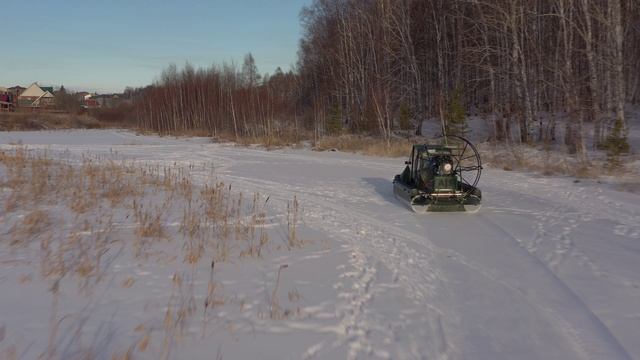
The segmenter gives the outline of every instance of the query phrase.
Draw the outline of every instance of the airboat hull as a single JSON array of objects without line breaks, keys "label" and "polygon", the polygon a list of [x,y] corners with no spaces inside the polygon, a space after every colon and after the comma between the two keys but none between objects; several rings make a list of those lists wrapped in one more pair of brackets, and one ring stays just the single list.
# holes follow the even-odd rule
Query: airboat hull
[{"label": "airboat hull", "polygon": [[413,211],[417,213],[438,212],[463,212],[476,213],[480,208],[481,196],[478,189],[476,193],[464,198],[448,197],[439,197],[435,194],[428,194],[402,182],[398,175],[393,183],[393,189],[395,197]]},{"label": "airboat hull", "polygon": [[465,212],[470,213],[477,213],[480,209],[483,206],[480,204],[476,205],[464,205],[465,211]]}]

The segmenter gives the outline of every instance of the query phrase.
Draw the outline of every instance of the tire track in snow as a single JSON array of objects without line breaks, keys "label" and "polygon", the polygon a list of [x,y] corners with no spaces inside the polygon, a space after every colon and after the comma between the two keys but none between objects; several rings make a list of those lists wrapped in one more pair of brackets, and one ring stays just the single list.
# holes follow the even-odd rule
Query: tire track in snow
[{"label": "tire track in snow", "polygon": [[[587,186],[579,187],[574,183],[564,179],[568,187],[544,186],[544,192],[540,192],[540,187],[530,186],[532,182],[541,185],[546,185],[549,180],[545,178],[532,178],[531,175],[513,173],[509,172],[509,176],[493,177],[493,183],[485,185],[485,189],[491,189],[496,195],[505,191],[509,191],[509,197],[520,197],[525,196],[530,199],[556,204],[556,206],[563,206],[568,210],[591,220],[596,219],[604,219],[617,223],[622,236],[628,235],[632,238],[640,239],[640,206],[636,203],[628,201],[614,201],[604,195],[605,190],[597,186]],[[622,194],[614,191],[608,190],[615,193]]]},{"label": "tire track in snow", "polygon": [[[569,297],[571,303],[580,305],[573,312],[561,311],[549,304],[554,303],[544,299],[537,299],[533,304],[548,314],[551,321],[561,327],[562,331],[583,359],[593,359],[597,358],[608,359],[631,359],[631,357],[598,316],[594,314],[578,295],[574,293],[566,283],[556,276],[554,272],[541,260],[533,254],[529,253],[530,257],[533,261],[538,262],[548,275],[552,277],[553,281],[560,289],[563,297]],[[478,219],[501,233],[515,243],[521,242],[505,229],[485,216],[479,215]],[[546,295],[559,296],[558,292],[546,293]],[[592,329],[585,333],[584,329]]]},{"label": "tire track in snow", "polygon": [[[613,229],[617,236],[633,236],[636,231],[640,231],[640,216],[634,220],[634,215],[618,214],[614,217],[606,216],[604,211],[592,203],[593,196],[585,192],[586,188],[578,188],[573,191],[565,191],[558,194],[553,194],[552,206],[547,206],[548,210],[540,211],[533,211],[517,209],[507,209],[512,213],[518,213],[535,218],[534,236],[530,239],[517,239],[527,251],[541,259],[554,273],[558,272],[560,267],[564,261],[571,257],[575,258],[579,264],[595,276],[636,291],[640,288],[638,284],[623,277],[610,272],[601,265],[572,239],[580,225],[599,219],[614,221],[619,224]],[[507,201],[504,199],[519,197],[529,203],[534,203],[542,200],[537,196],[533,196],[527,193],[505,192],[503,189],[497,201]],[[579,207],[574,202],[582,203],[586,201],[588,206]],[[624,244],[613,242],[612,244],[625,248]],[[488,210],[499,210],[499,208],[484,207]],[[624,232],[616,233],[617,229],[624,229]],[[543,199],[546,204],[549,200]],[[599,188],[597,192],[603,192]]]},{"label": "tire track in snow", "polygon": [[[377,292],[375,278],[375,266],[371,265],[379,262],[395,274],[395,280],[401,283],[408,296],[414,299],[415,304],[426,307],[429,311],[424,326],[428,328],[429,338],[414,338],[412,344],[413,352],[405,358],[413,358],[430,354],[438,358],[447,359],[457,351],[447,339],[441,319],[451,312],[441,310],[435,303],[434,299],[436,292],[447,281],[437,267],[433,249],[420,250],[407,246],[408,242],[421,247],[426,247],[422,237],[396,228],[389,233],[387,224],[381,224],[379,220],[359,214],[325,200],[322,196],[316,195],[301,187],[289,186],[284,192],[282,184],[269,181],[230,175],[226,175],[225,178],[244,188],[253,189],[258,188],[286,202],[296,194],[302,206],[305,220],[307,225],[325,232],[350,245],[353,257],[351,264],[358,274],[350,292],[344,293],[343,297],[348,300],[346,316],[342,317],[341,325],[345,328],[345,341],[349,346],[349,358],[357,358],[358,353],[387,359],[387,352],[376,344],[372,344],[368,337],[369,332],[374,328],[384,338],[391,338],[395,336],[387,330],[394,327],[384,323],[390,319],[381,318],[366,310],[367,303],[373,298],[371,294]],[[345,276],[351,276],[348,271]]]},{"label": "tire track in snow", "polygon": [[[550,322],[556,324],[560,332],[566,335],[574,346],[575,351],[581,358],[588,359],[595,353],[614,354],[618,358],[629,358],[629,356],[600,320],[582,302],[555,274],[534,256],[526,252],[544,270],[542,276],[550,279],[550,286],[561,292],[554,294],[557,298],[564,298],[566,302],[571,303],[575,301],[580,304],[581,310],[575,310],[571,320],[565,319],[562,311],[556,310],[550,302],[542,298],[536,298],[532,305],[546,313]],[[446,256],[457,261],[482,274],[493,281],[497,282],[517,293],[521,291],[521,285],[516,281],[510,281],[488,271],[480,265],[469,260],[457,253],[449,251],[443,251],[430,247],[428,252]],[[323,199],[317,199],[318,195],[311,193],[303,188],[289,187],[290,193],[304,194],[305,199],[322,208],[334,209],[338,213],[346,214],[350,212],[347,208],[337,205]],[[376,238],[383,238],[390,233],[401,235],[402,240],[409,240],[423,245],[429,242],[422,236],[418,236],[393,226],[385,225],[387,233],[377,234]],[[268,181],[234,177],[236,181],[245,181],[260,187],[266,187],[270,193],[275,191],[280,185],[272,184]],[[360,214],[350,214],[349,217],[356,219],[358,223],[363,224],[379,222],[379,220]],[[488,221],[499,233],[507,236],[517,244],[517,240],[502,228],[485,218],[480,217],[486,222]],[[411,282],[404,279],[410,294],[414,295],[421,293],[411,286]],[[388,246],[378,249],[377,255],[384,254],[388,250]],[[390,268],[395,267],[392,262],[382,260]],[[440,273],[438,278],[443,280],[444,276]],[[415,268],[408,272],[415,273]],[[531,303],[531,298],[525,299]],[[571,323],[578,323],[577,327]],[[438,309],[438,313],[444,313]]]},{"label": "tire track in snow", "polygon": [[[402,248],[403,242],[410,242],[428,247],[422,251],[435,255],[427,263],[436,264],[435,257],[442,256],[458,262],[489,279],[504,286],[547,315],[548,321],[558,327],[559,331],[567,337],[577,354],[583,359],[591,359],[593,354],[603,354],[605,359],[611,356],[622,359],[630,357],[604,325],[561,280],[536,257],[525,251],[528,258],[532,259],[535,267],[553,296],[553,300],[542,297],[531,298],[522,288],[523,284],[517,277],[511,279],[486,269],[481,265],[454,251],[433,247],[426,238],[394,226],[385,224],[386,232],[377,232],[368,243],[376,249],[377,260],[382,262],[388,267],[404,274],[400,279],[409,294],[433,308],[438,316],[432,320],[433,332],[442,336],[444,344],[448,342],[439,319],[443,316],[451,316],[451,312],[434,306],[432,294],[446,283],[445,276],[434,267],[426,271],[435,271],[438,275],[428,281],[437,284],[428,290],[416,284],[424,280],[416,270],[423,270],[410,265],[420,264],[412,260],[411,249],[405,247],[405,251],[394,260],[398,262],[390,261],[386,257],[398,251],[398,247]],[[302,188],[289,187],[287,194],[295,193],[317,209],[331,209],[334,214],[342,215],[365,228],[373,227],[380,220],[361,214],[354,214],[345,207],[332,203]],[[263,189],[270,193],[278,192],[279,184],[274,184],[268,181],[232,176],[234,182],[242,181]],[[482,215],[475,215],[500,235],[504,235],[518,247],[517,240],[502,228]],[[554,301],[567,304],[580,304],[580,308],[572,310],[568,320],[566,311],[561,311],[554,306]],[[374,240],[389,237],[395,235],[398,241],[388,242],[384,244],[378,243]],[[371,349],[365,346],[368,342],[364,341],[357,344],[358,349]],[[411,266],[399,271],[402,260]],[[345,225],[340,225],[327,232],[334,233]],[[454,348],[445,350],[444,354],[456,352]],[[326,221],[326,217],[321,218]]]}]

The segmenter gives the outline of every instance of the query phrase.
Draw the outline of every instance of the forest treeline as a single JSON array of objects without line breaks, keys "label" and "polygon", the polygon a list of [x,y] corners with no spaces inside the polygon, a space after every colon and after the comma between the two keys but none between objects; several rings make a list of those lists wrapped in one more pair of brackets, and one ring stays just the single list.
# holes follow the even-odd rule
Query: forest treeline
[{"label": "forest treeline", "polygon": [[570,120],[562,123],[565,144],[579,153],[603,143],[614,128],[623,133],[627,128],[624,104],[640,102],[640,0],[315,0],[301,11],[303,30],[296,69],[286,73],[278,69],[274,74],[261,76],[250,53],[241,66],[229,64],[202,69],[168,67],[155,84],[136,92],[136,112],[141,126],[163,132],[199,129],[215,134],[275,137],[313,133],[317,136],[346,132],[375,134],[389,140],[397,130],[418,131],[420,120],[434,117],[453,130],[460,111],[485,117],[493,125],[492,140],[531,142],[555,140],[556,114]]}]

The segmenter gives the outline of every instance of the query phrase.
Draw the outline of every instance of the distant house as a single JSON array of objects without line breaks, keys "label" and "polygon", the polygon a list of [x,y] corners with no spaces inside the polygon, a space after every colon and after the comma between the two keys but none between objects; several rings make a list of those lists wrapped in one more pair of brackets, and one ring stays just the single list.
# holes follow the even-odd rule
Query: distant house
[{"label": "distant house", "polygon": [[18,106],[21,107],[42,108],[54,106],[54,102],[53,87],[48,87],[42,88],[36,83],[34,83],[19,94],[18,99]]},{"label": "distant house", "polygon": [[22,87],[23,86],[16,85],[16,86],[8,88],[8,91],[11,93],[17,98],[26,88]]},{"label": "distant house", "polygon": [[87,109],[95,109],[100,107],[100,103],[95,99],[88,97],[83,100],[82,108]]},{"label": "distant house", "polygon": [[122,94],[103,94],[99,95],[95,94],[89,94],[84,96],[83,104],[82,107],[86,109],[105,108],[114,108],[126,104],[131,104],[131,99],[127,98]]},{"label": "distant house", "polygon": [[75,98],[79,101],[83,101],[91,97],[91,93],[84,91],[79,91],[74,94]]},{"label": "distant house", "polygon": [[[104,94],[102,95],[98,95],[91,97],[94,99],[98,102],[100,107],[104,108],[108,108],[113,107],[115,102],[113,96],[113,95],[108,94]],[[115,99],[116,101],[117,99],[117,95]]]},{"label": "distant house", "polygon": [[18,98],[19,96],[26,88],[16,85],[16,86],[8,88],[8,91],[12,98],[15,107],[16,105],[17,107]]},{"label": "distant house", "polygon": [[13,105],[12,96],[8,89],[3,87],[0,87],[0,112],[5,112],[12,111],[13,109]]}]

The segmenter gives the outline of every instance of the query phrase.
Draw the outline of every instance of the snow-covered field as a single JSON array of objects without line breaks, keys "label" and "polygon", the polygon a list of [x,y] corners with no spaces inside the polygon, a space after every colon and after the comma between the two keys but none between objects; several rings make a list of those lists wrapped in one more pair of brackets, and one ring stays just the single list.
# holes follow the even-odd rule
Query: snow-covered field
[{"label": "snow-covered field", "polygon": [[[211,176],[249,194],[256,192],[269,196],[272,214],[284,214],[295,195],[302,211],[299,237],[309,244],[299,249],[273,249],[261,258],[232,261],[216,265],[215,276],[226,302],[214,308],[209,320],[203,320],[202,303],[207,295],[208,264],[204,263],[194,286],[198,313],[189,320],[169,357],[177,359],[370,359],[640,359],[640,194],[619,191],[595,181],[548,177],[486,168],[480,181],[484,205],[477,214],[454,213],[421,215],[412,213],[394,199],[390,180],[402,169],[402,159],[386,159],[343,153],[288,149],[272,151],[210,143],[205,139],[181,139],[140,136],[124,131],[0,132],[0,149],[14,148],[17,144],[71,157],[85,155],[133,160],[146,165],[191,165],[193,178],[198,185],[212,180]],[[70,286],[60,297],[61,313],[61,333],[57,338],[62,353],[77,356],[72,339],[77,328],[82,332],[84,345],[100,358],[109,359],[113,353],[138,343],[145,328],[161,328],[172,292],[172,277],[178,264],[143,263],[122,253],[111,264],[113,278],[87,299]],[[0,358],[13,349],[18,358],[31,359],[45,352],[50,334],[51,299],[45,282],[34,272],[31,281],[22,281],[39,259],[30,259],[0,239]],[[161,354],[163,335],[160,330],[152,332],[150,348],[132,353],[137,358],[157,359]],[[268,317],[278,271],[283,264],[277,295],[285,317]],[[0,237],[8,236],[11,215],[0,205]],[[135,279],[133,286],[122,287],[120,281],[125,275]],[[216,175],[201,164],[212,164]],[[276,238],[280,220],[274,220]]]}]

